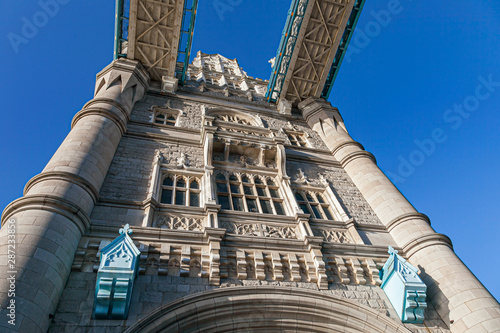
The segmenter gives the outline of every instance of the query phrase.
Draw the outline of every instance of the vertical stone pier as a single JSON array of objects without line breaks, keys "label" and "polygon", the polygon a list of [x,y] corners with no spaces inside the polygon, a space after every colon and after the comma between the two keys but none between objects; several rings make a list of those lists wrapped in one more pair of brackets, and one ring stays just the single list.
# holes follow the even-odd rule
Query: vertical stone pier
[{"label": "vertical stone pier", "polygon": [[[70,132],[42,172],[27,183],[23,197],[14,201],[5,208],[2,216],[0,234],[0,301],[1,309],[0,332],[5,329],[23,332],[46,332],[68,277],[79,240],[90,224],[89,216],[98,197],[99,192],[119,142],[126,129],[130,114],[135,103],[142,98],[148,87],[150,77],[139,62],[122,59],[113,62],[97,75],[95,95],[74,118]],[[15,302],[16,326],[9,325],[6,320],[7,314],[6,306],[10,302],[8,277],[13,269],[17,270],[15,286]],[[11,268],[8,259],[9,220],[14,225],[16,238],[15,251],[15,268]]]},{"label": "vertical stone pier", "polygon": [[500,329],[500,305],[454,253],[450,240],[445,236],[434,231],[425,215],[418,213],[415,209],[377,166],[373,155],[365,151],[361,144],[353,140],[347,132],[339,111],[323,99],[308,98],[298,105],[307,123],[321,136],[335,157],[346,171],[392,236],[395,241],[403,250],[410,262],[421,270],[421,277],[428,287],[428,298],[452,332],[492,332]]}]

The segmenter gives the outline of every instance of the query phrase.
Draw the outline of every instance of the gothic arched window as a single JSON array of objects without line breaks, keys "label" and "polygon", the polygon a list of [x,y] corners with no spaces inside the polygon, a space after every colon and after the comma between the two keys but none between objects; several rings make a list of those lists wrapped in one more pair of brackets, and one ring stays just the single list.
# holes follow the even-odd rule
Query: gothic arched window
[{"label": "gothic arched window", "polygon": [[285,215],[283,200],[279,194],[279,188],[273,179],[264,177],[245,175],[240,176],[231,173],[228,178],[220,172],[216,177],[216,182],[219,204],[221,205],[221,209],[260,213],[270,214]]},{"label": "gothic arched window", "polygon": [[171,204],[198,207],[200,206],[200,180],[195,177],[189,177],[177,175],[166,175],[162,183],[161,190],[160,202],[164,204]]},{"label": "gothic arched window", "polygon": [[312,218],[330,220],[334,220],[329,204],[327,203],[322,194],[314,192],[304,191],[295,191],[295,197],[299,206],[305,214],[310,214]]}]

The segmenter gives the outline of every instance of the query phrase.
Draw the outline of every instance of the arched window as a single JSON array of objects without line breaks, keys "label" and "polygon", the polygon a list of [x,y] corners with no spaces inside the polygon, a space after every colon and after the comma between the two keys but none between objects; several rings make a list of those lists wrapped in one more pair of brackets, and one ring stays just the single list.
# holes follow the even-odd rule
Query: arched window
[{"label": "arched window", "polygon": [[171,204],[198,207],[200,206],[200,180],[195,177],[186,177],[177,175],[167,175],[164,179],[162,183],[160,202],[164,204]]},{"label": "arched window", "polygon": [[244,175],[240,177],[234,174],[230,174],[228,181],[224,175],[220,174],[216,176],[216,180],[219,204],[221,205],[221,209],[269,214],[286,215],[284,208],[283,201],[279,193],[279,188],[274,181],[269,178],[265,180],[257,176],[252,176]]},{"label": "arched window", "polygon": [[308,147],[308,145],[306,137],[304,133],[298,132],[292,132],[286,131],[286,133],[290,142],[291,145],[302,147]]},{"label": "arched window", "polygon": [[295,197],[299,206],[303,211],[305,213],[311,215],[311,218],[319,219],[334,220],[333,216],[328,203],[325,200],[322,194],[302,191],[295,192]]},{"label": "arched window", "polygon": [[153,123],[161,125],[177,126],[177,118],[178,120],[180,113],[181,115],[181,111],[172,109],[168,109],[164,108],[154,107],[153,110]]}]

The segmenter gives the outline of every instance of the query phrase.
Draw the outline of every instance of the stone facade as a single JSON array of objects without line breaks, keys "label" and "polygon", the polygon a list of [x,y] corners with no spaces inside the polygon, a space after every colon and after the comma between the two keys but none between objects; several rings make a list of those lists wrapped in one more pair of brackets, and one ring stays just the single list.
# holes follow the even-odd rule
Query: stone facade
[{"label": "stone facade", "polygon": [[[264,96],[267,82],[249,77],[235,60],[199,52],[188,72],[188,82],[173,93],[164,92],[156,85],[148,83],[147,74],[136,61],[118,60],[98,75],[95,98],[76,115],[72,131],[42,174],[29,181],[25,197],[7,207],[1,222],[13,218],[20,222],[26,269],[18,282],[26,302],[20,313],[27,311],[20,327],[20,331],[81,332],[155,331],[149,325],[169,331],[172,312],[197,310],[195,330],[179,316],[176,327],[184,331],[211,331],[218,315],[203,317],[201,312],[217,309],[233,318],[226,331],[242,328],[252,331],[283,329],[302,331],[331,331],[342,327],[369,332],[465,332],[494,331],[500,317],[500,307],[454,254],[446,236],[434,233],[424,215],[417,213],[377,168],[371,155],[349,137],[338,111],[323,100],[310,99],[287,111],[265,101]],[[134,283],[131,305],[127,320],[98,320],[91,318],[101,250],[113,240],[118,229],[128,223],[134,231],[132,238],[140,253],[139,274]],[[430,291],[424,324],[402,324],[381,288],[380,271],[388,257],[387,248],[390,244],[418,268]],[[278,314],[283,326],[268,321],[265,313],[251,323],[235,310],[240,306],[250,311],[259,305],[259,295],[265,295],[263,305],[284,307]],[[317,310],[309,315],[316,319],[307,319],[308,308]],[[294,302],[295,310],[283,310]],[[297,320],[289,326],[289,315]]]}]

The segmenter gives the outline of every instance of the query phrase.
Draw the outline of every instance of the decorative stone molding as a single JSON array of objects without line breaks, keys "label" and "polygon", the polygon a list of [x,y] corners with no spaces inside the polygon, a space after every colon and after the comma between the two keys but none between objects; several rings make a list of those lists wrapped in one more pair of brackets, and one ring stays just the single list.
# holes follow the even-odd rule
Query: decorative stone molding
[{"label": "decorative stone molding", "polygon": [[189,217],[177,215],[157,213],[155,219],[154,226],[160,228],[164,228],[172,230],[195,231],[204,231],[204,219],[202,218]]},{"label": "decorative stone molding", "polygon": [[220,227],[227,229],[228,233],[245,236],[267,237],[272,238],[297,239],[297,232],[295,227],[293,228],[288,226],[282,227],[272,226],[265,224],[259,224],[257,223],[253,224],[224,221],[219,223]]},{"label": "decorative stone molding", "polygon": [[15,200],[8,205],[3,212],[1,222],[2,226],[8,221],[11,216],[20,212],[31,210],[40,210],[49,211],[63,216],[75,224],[83,234],[87,230],[90,225],[90,218],[81,208],[72,202],[56,196],[46,195],[28,195]]},{"label": "decorative stone molding", "polygon": [[178,86],[178,79],[174,77],[162,76],[161,85],[161,92],[164,93],[168,92],[169,93],[173,93],[177,90]]},{"label": "decorative stone molding", "polygon": [[400,256],[398,255],[398,251],[389,246],[389,251],[390,256],[382,270],[382,282],[381,287],[387,295],[390,301],[400,318],[405,323],[423,323],[424,319],[424,313],[427,306],[425,301],[427,288],[418,275],[418,269],[413,266]]},{"label": "decorative stone molding", "polygon": [[352,241],[348,235],[349,234],[345,231],[336,230],[332,229],[320,229],[312,228],[312,230],[315,236],[319,236],[324,238],[325,242],[339,243],[344,244],[348,244],[352,243]]},{"label": "decorative stone molding", "polygon": [[142,333],[164,331],[187,331],[194,327],[201,331],[215,331],[219,332],[240,331],[260,331],[264,328],[275,331],[293,331],[306,332],[314,328],[314,332],[335,332],[339,331],[385,333],[410,333],[411,331],[395,321],[381,314],[376,310],[351,300],[313,290],[298,288],[259,285],[251,286],[227,287],[188,296],[171,303],[155,311],[129,328],[126,332]]},{"label": "decorative stone molding", "polygon": [[381,282],[379,275],[379,271],[378,267],[383,265],[376,263],[383,260],[375,260],[370,258],[348,257],[343,257],[336,255],[325,255],[323,258],[326,264],[325,268],[329,283],[350,284],[372,285],[379,286]]},{"label": "decorative stone molding", "polygon": [[138,274],[140,252],[134,244],[129,236],[132,232],[127,224],[124,228],[120,229],[120,235],[112,242],[101,250],[101,262],[98,270],[95,295],[93,313],[93,317],[97,319],[126,319],[128,315],[128,311],[131,299],[133,283]]},{"label": "decorative stone molding", "polygon": [[262,225],[264,229],[264,236],[266,237],[275,238],[296,239],[297,235],[295,229],[297,228],[285,227],[275,227],[267,225]]}]

